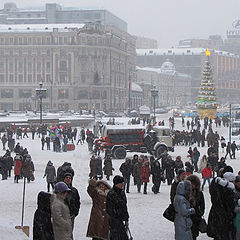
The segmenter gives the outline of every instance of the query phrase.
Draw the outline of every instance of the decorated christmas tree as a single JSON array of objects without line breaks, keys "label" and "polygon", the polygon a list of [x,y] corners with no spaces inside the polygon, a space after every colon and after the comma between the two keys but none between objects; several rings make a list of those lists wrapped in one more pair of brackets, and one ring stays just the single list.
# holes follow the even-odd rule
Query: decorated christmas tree
[{"label": "decorated christmas tree", "polygon": [[203,76],[198,96],[198,100],[196,103],[197,108],[198,106],[199,116],[202,119],[206,117],[210,119],[212,119],[216,118],[216,111],[217,107],[216,96],[215,85],[213,79],[213,73],[209,59],[210,53],[208,49],[206,52],[206,57],[207,55],[208,59],[205,63],[204,69],[202,74]]}]

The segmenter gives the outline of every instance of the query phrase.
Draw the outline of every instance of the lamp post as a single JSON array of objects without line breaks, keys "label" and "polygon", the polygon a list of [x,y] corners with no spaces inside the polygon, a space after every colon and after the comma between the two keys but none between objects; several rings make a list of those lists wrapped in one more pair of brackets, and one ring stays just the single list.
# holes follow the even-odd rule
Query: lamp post
[{"label": "lamp post", "polygon": [[151,90],[151,95],[153,98],[153,102],[154,106],[153,104],[154,112],[154,120],[155,118],[155,114],[156,102],[156,98],[158,95],[158,89],[157,91],[156,86],[154,86]]},{"label": "lamp post", "polygon": [[41,81],[39,84],[39,88],[36,89],[36,95],[40,100],[40,106],[39,104],[40,108],[40,124],[42,127],[42,99],[46,97],[47,90],[43,88],[42,87],[43,83]]}]

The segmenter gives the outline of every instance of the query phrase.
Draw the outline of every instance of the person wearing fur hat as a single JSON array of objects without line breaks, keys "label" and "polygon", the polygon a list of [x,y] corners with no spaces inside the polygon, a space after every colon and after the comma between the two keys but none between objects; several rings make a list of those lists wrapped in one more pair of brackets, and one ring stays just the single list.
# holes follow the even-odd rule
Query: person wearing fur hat
[{"label": "person wearing fur hat", "polygon": [[92,238],[92,240],[108,240],[109,230],[109,216],[106,211],[106,203],[107,195],[111,187],[108,183],[102,180],[97,181],[94,179],[90,179],[87,191],[89,195],[92,199],[92,208],[91,212],[86,236]]},{"label": "person wearing fur hat", "polygon": [[207,235],[212,238],[219,240],[232,240],[234,233],[233,234],[234,229],[233,222],[235,215],[234,211],[235,205],[234,196],[235,188],[233,182],[236,178],[234,174],[233,175],[233,170],[231,166],[227,166],[222,170],[222,175],[213,179],[210,185],[209,191],[211,196],[211,201],[212,205],[209,214],[208,218]]},{"label": "person wearing fur hat", "polygon": [[196,240],[199,235],[199,226],[201,219],[204,214],[205,208],[205,203],[204,196],[201,190],[200,189],[201,184],[199,179],[198,176],[192,174],[187,177],[186,180],[188,180],[191,182],[192,188],[191,194],[189,202],[190,202],[190,206],[194,208],[195,209],[195,213],[191,215],[192,225],[191,229],[192,235],[193,240]]},{"label": "person wearing fur hat", "polygon": [[110,232],[110,240],[127,240],[128,238],[126,231],[126,227],[128,227],[129,216],[127,208],[127,200],[126,195],[123,189],[124,187],[124,178],[118,175],[116,175],[113,180],[114,185],[112,189],[108,192],[107,197],[106,205],[107,213],[109,214],[110,218],[109,224]]},{"label": "person wearing fur hat", "polygon": [[74,227],[74,223],[75,217],[79,214],[80,204],[80,197],[78,191],[75,187],[72,186],[72,174],[70,173],[65,173],[64,177],[64,181],[70,190],[68,193],[68,194],[65,199],[65,203],[68,205],[70,212],[70,214],[72,222],[72,228]]}]

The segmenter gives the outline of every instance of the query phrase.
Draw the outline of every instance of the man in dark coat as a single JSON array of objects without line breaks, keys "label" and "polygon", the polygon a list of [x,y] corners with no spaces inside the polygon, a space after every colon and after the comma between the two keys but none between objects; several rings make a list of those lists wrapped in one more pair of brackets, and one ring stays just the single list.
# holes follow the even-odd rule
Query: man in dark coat
[{"label": "man in dark coat", "polygon": [[71,173],[73,179],[74,175],[74,171],[72,167],[71,168],[71,163],[65,162],[64,161],[63,165],[58,168],[57,173],[57,182],[63,181],[64,179],[65,174],[67,173]]},{"label": "man in dark coat", "polygon": [[75,187],[72,186],[72,174],[70,173],[66,173],[64,176],[64,181],[67,185],[70,190],[71,188],[71,191],[69,191],[67,196],[65,199],[65,201],[69,208],[70,212],[70,214],[72,222],[72,228],[74,227],[74,223],[75,217],[79,214],[80,204],[80,197],[78,191]]},{"label": "man in dark coat", "polygon": [[41,191],[38,195],[38,199],[37,201],[38,207],[36,211],[35,211],[33,223],[33,240],[54,240],[53,228],[51,218],[51,212],[50,201],[51,195],[52,194]]},{"label": "man in dark coat", "polygon": [[110,218],[109,224],[110,228],[110,240],[127,240],[128,238],[125,227],[128,227],[128,222],[129,216],[127,208],[127,201],[125,193],[123,190],[124,186],[124,178],[118,175],[116,175],[113,180],[114,185],[112,189],[109,192],[107,196],[106,207],[107,213],[109,214]]},{"label": "man in dark coat", "polygon": [[132,173],[133,168],[132,165],[131,160],[130,158],[126,158],[124,163],[122,163],[119,169],[123,176],[125,185],[124,184],[124,189],[126,189],[126,192],[129,193],[130,179],[130,177]]},{"label": "man in dark coat", "polygon": [[233,143],[232,142],[230,146],[232,153],[233,160],[234,159],[236,159],[235,153],[237,149],[237,146],[234,140]]}]

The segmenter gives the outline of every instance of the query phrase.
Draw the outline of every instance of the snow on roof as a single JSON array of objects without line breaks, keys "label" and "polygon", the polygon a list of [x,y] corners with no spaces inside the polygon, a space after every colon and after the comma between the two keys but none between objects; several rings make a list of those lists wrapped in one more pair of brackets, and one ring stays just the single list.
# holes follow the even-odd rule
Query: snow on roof
[{"label": "snow on roof", "polygon": [[136,67],[136,70],[148,71],[153,72],[160,74],[174,75],[176,72],[177,71],[172,71],[168,72],[167,70],[167,72],[162,70],[161,68],[144,67],[143,68],[139,67]]},{"label": "snow on roof", "polygon": [[65,23],[67,24],[16,24],[10,25],[12,24],[4,25],[0,25],[0,32],[52,32],[54,28],[57,28],[59,32],[68,32],[68,29],[71,28],[83,28],[85,24],[71,24]]},{"label": "snow on roof", "polygon": [[142,88],[136,83],[134,82],[132,82],[132,91],[139,92],[143,92]]},{"label": "snow on roof", "polygon": [[[171,48],[169,49],[136,49],[137,56],[141,56],[148,55],[146,56],[163,55],[205,55],[206,48]],[[234,56],[236,55],[229,52],[217,50],[211,50],[209,51],[213,52],[218,55],[223,55]]]}]

